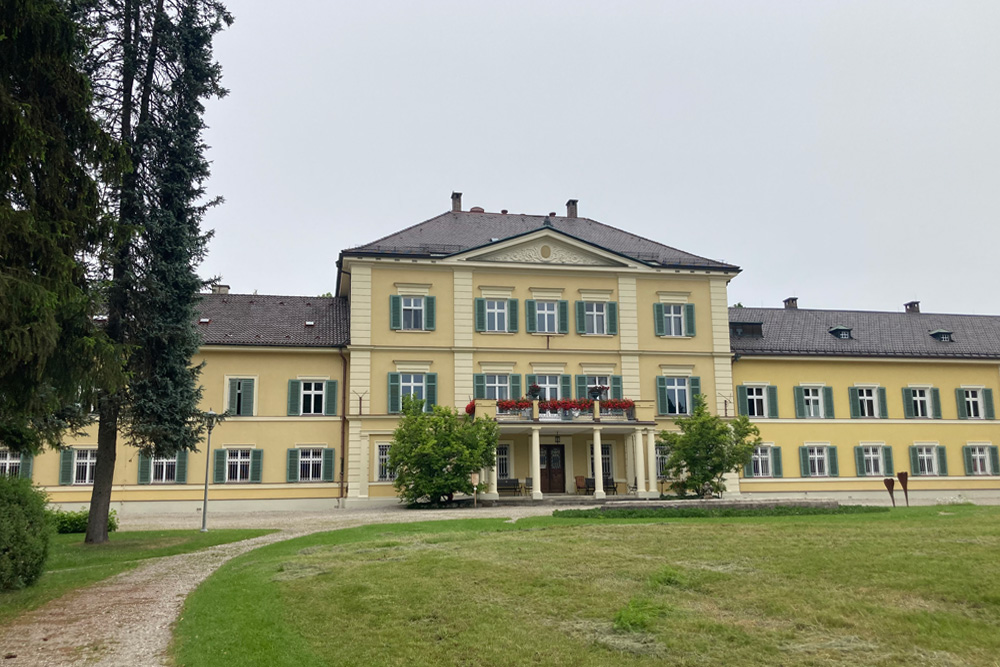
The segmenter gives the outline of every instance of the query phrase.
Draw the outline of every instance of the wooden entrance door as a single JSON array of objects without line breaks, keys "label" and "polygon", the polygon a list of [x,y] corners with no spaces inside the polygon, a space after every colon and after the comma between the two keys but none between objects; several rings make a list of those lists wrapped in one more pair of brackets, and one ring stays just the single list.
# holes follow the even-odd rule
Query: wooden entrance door
[{"label": "wooden entrance door", "polygon": [[544,493],[565,493],[564,450],[564,445],[541,445],[540,452],[541,477],[540,484],[540,490]]}]

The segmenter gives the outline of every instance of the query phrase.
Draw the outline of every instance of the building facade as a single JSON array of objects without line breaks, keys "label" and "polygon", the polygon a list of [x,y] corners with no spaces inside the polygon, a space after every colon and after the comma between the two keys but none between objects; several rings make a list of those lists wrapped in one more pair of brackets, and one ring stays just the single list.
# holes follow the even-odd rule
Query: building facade
[{"label": "building facade", "polygon": [[[883,477],[908,469],[916,493],[994,497],[1000,493],[994,397],[1000,370],[1000,317],[727,308],[727,287],[740,268],[681,251],[577,215],[577,201],[569,200],[565,215],[518,215],[463,208],[457,192],[450,211],[339,256],[335,297],[232,295],[224,288],[205,296],[197,324],[205,340],[195,364],[203,362],[204,408],[231,413],[213,432],[211,447],[169,460],[149,460],[127,447],[120,448],[112,500],[121,508],[184,511],[198,506],[207,472],[212,500],[244,508],[324,508],[346,503],[392,502],[396,496],[386,459],[404,395],[492,417],[501,425],[497,465],[484,472],[488,498],[518,492],[537,499],[557,493],[660,495],[663,483],[656,435],[690,410],[698,393],[718,415],[749,414],[766,441],[742,474],[729,480],[729,493],[767,496],[816,495],[863,497],[880,492]],[[87,504],[97,445],[95,438],[81,437],[31,460],[0,453],[0,473],[27,475],[46,488],[54,504]]]}]

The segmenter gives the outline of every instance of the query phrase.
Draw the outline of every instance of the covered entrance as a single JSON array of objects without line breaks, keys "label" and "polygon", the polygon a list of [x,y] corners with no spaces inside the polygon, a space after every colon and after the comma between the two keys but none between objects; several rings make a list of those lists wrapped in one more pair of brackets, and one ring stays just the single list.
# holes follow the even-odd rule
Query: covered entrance
[{"label": "covered entrance", "polygon": [[565,493],[564,445],[540,445],[540,488],[543,493]]}]

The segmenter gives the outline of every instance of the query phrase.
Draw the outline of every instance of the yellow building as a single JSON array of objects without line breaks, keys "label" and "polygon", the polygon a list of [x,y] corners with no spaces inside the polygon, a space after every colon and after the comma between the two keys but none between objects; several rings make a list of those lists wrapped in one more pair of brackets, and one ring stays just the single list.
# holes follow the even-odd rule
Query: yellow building
[{"label": "yellow building", "polygon": [[[910,468],[922,472],[911,487],[942,497],[998,494],[993,395],[998,379],[1000,318],[770,309],[727,309],[727,285],[740,268],[684,252],[577,215],[577,201],[569,200],[565,215],[517,215],[464,208],[455,192],[451,211],[339,255],[335,297],[231,295],[225,287],[205,296],[196,325],[203,334],[203,410],[230,411],[203,452],[152,462],[121,446],[112,497],[118,509],[194,510],[199,504],[207,471],[211,500],[244,508],[328,508],[344,503],[392,502],[396,496],[385,461],[404,395],[494,416],[501,426],[496,467],[484,472],[488,498],[518,492],[537,499],[559,493],[660,495],[656,434],[689,412],[697,393],[720,415],[731,416],[737,408],[753,416],[766,442],[742,476],[728,481],[732,494],[880,494],[882,475]],[[82,437],[33,461],[0,454],[0,472],[30,475],[58,504],[81,505],[89,502],[96,438]],[[518,400],[536,390],[539,402]],[[586,401],[593,390],[599,408]]]}]

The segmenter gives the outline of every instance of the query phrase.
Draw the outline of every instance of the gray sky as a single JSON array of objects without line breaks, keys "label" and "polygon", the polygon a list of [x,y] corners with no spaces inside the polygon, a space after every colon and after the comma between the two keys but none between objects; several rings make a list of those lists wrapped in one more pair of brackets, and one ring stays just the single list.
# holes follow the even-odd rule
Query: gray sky
[{"label": "gray sky", "polygon": [[744,271],[730,284],[729,303],[772,307],[794,294],[803,308],[901,310],[903,302],[918,298],[924,312],[1000,313],[996,274],[1000,229],[1000,3],[991,1],[733,2],[518,2],[367,2],[228,0],[237,22],[215,41],[230,96],[207,105],[213,176],[208,189],[227,200],[207,215],[206,226],[217,230],[202,275],[218,275],[237,292],[313,295],[333,290],[339,250],[365,243],[450,209],[450,192],[464,192],[464,206],[524,213],[564,212],[567,198],[580,199],[580,214],[700,255],[740,265]]}]

